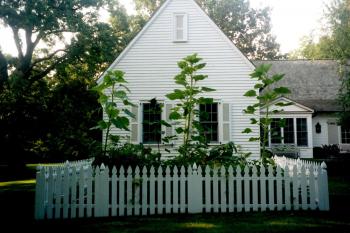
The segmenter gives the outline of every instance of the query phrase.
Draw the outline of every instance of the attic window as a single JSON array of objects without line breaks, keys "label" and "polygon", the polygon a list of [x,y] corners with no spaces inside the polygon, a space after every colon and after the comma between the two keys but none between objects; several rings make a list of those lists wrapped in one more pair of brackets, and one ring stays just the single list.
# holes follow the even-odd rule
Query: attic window
[{"label": "attic window", "polygon": [[188,19],[187,14],[183,13],[176,13],[174,14],[173,25],[173,38],[174,42],[186,42],[188,38]]}]

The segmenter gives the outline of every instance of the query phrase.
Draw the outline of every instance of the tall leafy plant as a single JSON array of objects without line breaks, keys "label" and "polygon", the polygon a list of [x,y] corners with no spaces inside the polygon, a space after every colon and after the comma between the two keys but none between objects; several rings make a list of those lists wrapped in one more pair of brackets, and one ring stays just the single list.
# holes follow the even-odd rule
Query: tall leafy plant
[{"label": "tall leafy plant", "polygon": [[[251,98],[256,98],[257,102],[256,104],[250,105],[243,111],[247,114],[250,114],[256,116],[250,119],[252,124],[260,126],[261,133],[260,137],[252,137],[248,140],[252,141],[256,141],[260,140],[261,146],[261,156],[264,163],[269,162],[270,160],[270,154],[267,149],[268,141],[268,135],[272,133],[270,126],[273,120],[271,117],[272,114],[276,114],[284,110],[280,107],[282,107],[290,105],[290,103],[278,102],[274,104],[279,107],[279,109],[273,108],[272,110],[271,106],[276,100],[284,95],[289,94],[290,90],[286,87],[271,87],[283,78],[285,74],[275,74],[271,76],[268,75],[268,71],[270,70],[271,66],[270,64],[262,64],[254,70],[254,72],[250,75],[251,79],[256,80],[257,83],[252,90],[248,90],[243,96]],[[241,133],[246,133],[248,134],[252,132],[252,128],[247,128]],[[282,119],[279,123],[279,127],[283,127],[285,122]],[[259,114],[260,109],[264,110]]]},{"label": "tall leafy plant", "polygon": [[[213,99],[202,97],[205,93],[216,91],[214,89],[197,85],[200,81],[204,80],[209,76],[197,73],[207,65],[205,63],[201,63],[202,58],[199,58],[197,54],[193,54],[186,57],[182,60],[178,62],[178,66],[182,71],[174,77],[175,83],[181,86],[181,89],[175,89],[172,93],[166,94],[167,98],[173,101],[178,101],[178,104],[173,109],[169,117],[170,120],[180,121],[185,123],[183,125],[179,124],[176,128],[176,133],[183,136],[183,146],[179,148],[180,154],[189,156],[194,153],[199,152],[204,148],[207,148],[207,143],[203,133],[202,135],[203,129],[199,121],[200,112],[198,106],[201,104],[208,104],[213,103]],[[194,148],[194,143],[196,147],[195,150],[190,150]]]},{"label": "tall leafy plant", "polygon": [[[118,143],[121,137],[114,135],[110,135],[111,127],[113,126],[118,129],[129,131],[129,121],[128,117],[120,115],[123,113],[130,117],[135,118],[134,114],[128,110],[128,106],[133,106],[133,104],[128,100],[127,93],[130,92],[126,85],[124,85],[128,82],[124,79],[124,72],[118,70],[107,73],[104,77],[103,81],[92,89],[100,95],[98,101],[103,108],[105,115],[104,119],[100,120],[97,126],[92,129],[100,129],[104,131],[104,141],[102,153],[103,156],[106,156],[108,151],[108,140],[114,143]],[[110,92],[110,96],[108,96],[108,92]],[[118,108],[118,104],[120,105]]]}]

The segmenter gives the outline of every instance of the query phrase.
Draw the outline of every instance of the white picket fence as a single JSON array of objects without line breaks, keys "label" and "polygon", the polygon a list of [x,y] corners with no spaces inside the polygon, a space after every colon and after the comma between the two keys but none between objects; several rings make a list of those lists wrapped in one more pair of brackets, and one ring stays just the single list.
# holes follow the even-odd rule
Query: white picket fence
[{"label": "white picket fence", "polygon": [[296,165],[290,170],[288,165],[282,169],[279,165],[275,170],[271,165],[267,169],[263,167],[242,168],[223,167],[215,169],[196,167],[166,168],[134,169],[115,168],[111,171],[103,165],[94,170],[91,166],[78,168],[74,167],[51,167],[47,169],[39,168],[37,174],[35,213],[36,219],[50,219],[119,216],[129,216],[180,213],[213,213],[285,210],[329,210],[327,172],[324,166],[309,167],[301,166],[300,173]]}]

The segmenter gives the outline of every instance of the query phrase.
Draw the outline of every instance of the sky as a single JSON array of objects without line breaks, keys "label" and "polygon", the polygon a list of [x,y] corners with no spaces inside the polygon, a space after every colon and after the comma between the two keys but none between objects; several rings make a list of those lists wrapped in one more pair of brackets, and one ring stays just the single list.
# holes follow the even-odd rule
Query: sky
[{"label": "sky", "polygon": [[[271,14],[272,32],[276,37],[277,42],[282,46],[280,48],[282,53],[286,53],[294,50],[298,48],[302,37],[312,34],[317,37],[319,35],[322,24],[321,20],[325,9],[325,4],[329,4],[332,0],[249,0],[252,8],[258,8],[268,6],[272,8]],[[13,55],[18,54],[12,38],[12,34],[11,30],[0,25],[0,46],[5,53],[9,53]],[[135,13],[133,0],[119,0],[126,8],[129,14]],[[101,16],[102,20],[106,20],[106,14],[102,13]]]}]

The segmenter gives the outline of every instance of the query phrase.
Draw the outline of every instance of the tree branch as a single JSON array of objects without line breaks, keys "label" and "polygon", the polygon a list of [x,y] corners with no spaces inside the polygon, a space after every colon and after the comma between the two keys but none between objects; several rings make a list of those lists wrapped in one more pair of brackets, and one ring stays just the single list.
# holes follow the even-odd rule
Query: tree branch
[{"label": "tree branch", "polygon": [[47,75],[53,70],[55,69],[57,65],[65,60],[67,56],[66,56],[67,54],[59,58],[43,71],[38,74],[35,75],[30,78],[31,82],[34,82],[39,80],[43,78]]},{"label": "tree branch", "polygon": [[0,51],[0,90],[3,85],[8,79],[8,65],[7,60],[3,54],[1,50]]},{"label": "tree branch", "polygon": [[18,52],[19,58],[22,59],[23,57],[22,44],[21,40],[19,36],[19,32],[18,28],[16,28],[12,26],[11,27],[12,31],[13,31],[15,42]]},{"label": "tree branch", "polygon": [[65,52],[68,50],[63,49],[59,49],[49,55],[45,57],[37,59],[34,61],[33,62],[31,68],[32,68],[37,65],[37,64],[42,62],[48,60],[52,59],[57,53],[61,52]]}]

